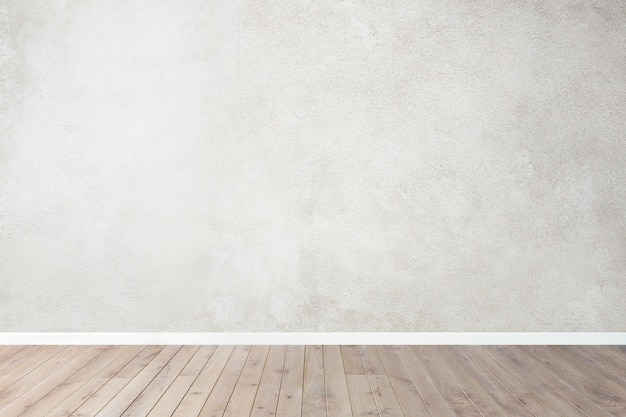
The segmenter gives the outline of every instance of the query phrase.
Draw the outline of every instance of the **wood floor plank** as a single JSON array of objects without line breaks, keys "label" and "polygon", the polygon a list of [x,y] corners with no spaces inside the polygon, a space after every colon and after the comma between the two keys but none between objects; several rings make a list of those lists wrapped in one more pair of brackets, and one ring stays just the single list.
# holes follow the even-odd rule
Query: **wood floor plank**
[{"label": "wood floor plank", "polygon": [[522,367],[522,373],[516,372],[516,367],[511,364],[503,364],[497,361],[488,351],[489,347],[482,347],[468,346],[463,348],[464,353],[474,362],[481,365],[483,369],[487,370],[489,374],[495,378],[512,393],[519,399],[521,403],[537,417],[556,417],[561,416],[551,404],[543,397],[533,390],[540,386],[534,384],[533,380],[528,378],[524,372],[528,372]]},{"label": "wood floor plank", "polygon": [[363,417],[376,416],[380,415],[373,394],[367,375],[355,374],[347,374],[346,377],[349,394],[354,417]]},{"label": "wood floor plank", "polygon": [[168,388],[166,392],[161,397],[148,414],[147,417],[152,417],[171,416],[179,405],[194,383],[216,349],[216,346],[205,345],[200,347],[185,367]]},{"label": "wood floor plank", "polygon": [[220,376],[213,390],[210,394],[199,415],[201,417],[222,417],[230,399],[231,395],[243,369],[249,354],[251,350],[251,346],[236,346],[226,366]]},{"label": "wood floor plank", "polygon": [[608,346],[326,346],[44,346],[0,347],[0,365],[5,371],[0,373],[0,417],[364,417],[619,417],[626,416],[626,363],[622,357],[623,347]]},{"label": "wood floor plank", "polygon": [[377,350],[382,363],[388,376],[399,403],[405,415],[410,416],[414,415],[427,416],[432,416],[419,391],[412,381],[406,370],[396,354],[396,348],[389,346],[378,346]]},{"label": "wood floor plank", "polygon": [[[554,417],[559,417],[553,410],[536,398],[531,401],[540,404],[540,408],[527,405],[528,400],[526,395],[532,395],[511,375],[507,375],[504,369],[490,369],[489,365],[484,363],[477,357],[470,352],[467,346],[451,346],[447,348],[453,351],[458,359],[472,375],[475,380],[486,390],[503,411],[505,415],[535,417],[539,416]],[[513,387],[509,387],[506,383],[501,381],[500,379],[508,380],[513,379]],[[521,395],[525,400],[520,399],[517,394]],[[537,413],[533,412],[534,407]]]},{"label": "wood floor plank", "polygon": [[481,416],[480,412],[466,395],[462,388],[453,380],[447,370],[439,361],[433,351],[437,346],[414,346],[413,349],[418,359],[429,374],[433,382],[452,409],[459,417],[477,417]]},{"label": "wood floor plank", "polygon": [[572,347],[562,346],[555,346],[562,358],[567,361],[580,372],[587,374],[589,378],[594,378],[603,381],[603,383],[609,386],[622,396],[626,394],[626,385],[621,375],[626,372],[626,364],[625,362],[620,372],[610,372],[605,367],[601,366],[601,362],[598,357],[590,356],[586,355],[579,350]]},{"label": "wood floor plank", "polygon": [[553,346],[549,347],[545,346],[520,346],[515,348],[523,353],[531,356],[565,380],[570,385],[580,393],[605,410],[616,415],[626,415],[626,397],[622,398],[615,393],[624,394],[622,387],[611,387],[607,386],[607,380],[603,377],[599,377],[593,372],[587,373],[568,362],[557,348]]},{"label": "wood floor plank", "polygon": [[576,390],[564,376],[555,373],[541,364],[536,358],[525,355],[514,346],[506,346],[501,348],[513,358],[514,358],[525,367],[543,381],[550,386],[564,398],[589,417],[611,417],[609,413]]},{"label": "wood floor plank", "polygon": [[242,372],[233,391],[230,399],[224,413],[224,417],[230,417],[249,416],[256,396],[263,371],[267,358],[269,350],[269,346],[254,346],[251,351],[245,364]]},{"label": "wood floor plank", "polygon": [[441,393],[436,387],[431,377],[416,356],[410,346],[397,346],[395,349],[398,357],[405,368],[412,382],[420,393],[429,411],[433,417],[454,417],[455,415],[453,411]]},{"label": "wood floor plank", "polygon": [[346,375],[366,375],[365,369],[362,362],[359,351],[357,346],[353,345],[344,345],[340,347],[342,354],[342,358]]},{"label": "wood floor plank", "polygon": [[283,376],[285,363],[286,350],[286,346],[271,346],[269,352],[265,367],[260,382],[259,387],[251,413],[249,417],[274,417],[276,414]]},{"label": "wood floor plank", "polygon": [[234,351],[235,346],[218,346],[196,379],[186,395],[182,400],[172,415],[172,417],[194,417],[198,416],[209,396],[212,392],[225,367]]},{"label": "wood floor plank", "polygon": [[440,346],[433,351],[438,357],[441,363],[443,363],[451,376],[464,392],[478,410],[483,417],[501,417],[507,415],[492,397],[473,376],[473,375],[457,357],[456,353],[445,346]]},{"label": "wood floor plank", "polygon": [[569,365],[574,371],[584,376],[589,383],[589,390],[593,392],[585,393],[590,399],[595,400],[601,407],[618,415],[622,414],[626,415],[626,381],[621,378],[618,374],[611,372],[605,367],[599,358],[586,355],[581,351],[570,350],[563,346],[554,346],[559,358],[565,366]]},{"label": "wood floor plank", "polygon": [[607,351],[608,351],[613,354],[625,363],[626,363],[626,345],[622,346],[619,346],[616,345],[612,346],[607,346]]},{"label": "wood floor plank", "polygon": [[105,350],[84,366],[39,400],[31,407],[20,416],[25,417],[40,417],[46,414],[84,385],[91,381],[103,369],[117,358],[122,353],[117,346],[102,346]]},{"label": "wood floor plank", "polygon": [[490,355],[490,360],[494,360],[521,381],[532,392],[555,411],[558,414],[565,414],[569,417],[589,417],[583,412],[564,398],[546,383],[523,366],[520,362],[505,353],[501,346],[488,346],[485,351]]},{"label": "wood floor plank", "polygon": [[387,375],[368,375],[370,386],[380,415],[384,415],[390,417],[404,417],[404,414]]},{"label": "wood floor plank", "polygon": [[326,417],[326,399],[324,369],[323,350],[322,346],[315,345],[313,346],[306,346],[305,351],[304,380],[302,406],[302,417]]},{"label": "wood floor plank", "polygon": [[28,346],[24,345],[11,345],[9,346],[0,346],[0,366],[2,366],[2,363],[10,359],[13,355],[22,350],[28,348]]},{"label": "wood floor plank", "polygon": [[621,361],[621,360],[612,354],[606,346],[584,345],[586,346],[564,346],[565,349],[579,351],[586,356],[589,357],[595,358],[595,365],[600,367],[610,374],[614,375],[619,381],[623,381],[626,386],[626,363]]},{"label": "wood floor plank", "polygon": [[72,412],[71,416],[80,417],[92,417],[98,412],[113,398],[142,370],[166,347],[164,346],[140,346],[140,352],[134,356],[119,369],[108,372],[102,376],[105,380],[103,384]]},{"label": "wood floor plank", "polygon": [[72,412],[71,416],[78,417],[93,417],[113,398],[142,370],[166,347],[164,346],[148,346],[143,348],[139,354],[134,357],[119,370],[112,375],[99,389],[77,408]]},{"label": "wood floor plank", "polygon": [[[27,376],[11,386],[6,390],[13,390],[17,398],[5,407],[0,410],[0,417],[13,417],[18,416],[27,410],[43,397],[68,378],[109,347],[103,346],[73,346],[68,349],[63,350],[61,355],[57,355],[37,369],[46,368],[46,372],[38,373],[31,373]],[[57,366],[53,368],[48,368],[53,363]],[[46,375],[45,379],[41,379],[41,375]]]},{"label": "wood floor plank", "polygon": [[[23,350],[12,356],[9,360],[5,369],[0,369],[0,407],[3,403],[3,398],[10,398],[14,395],[2,392],[17,381],[24,378],[30,373],[48,361],[57,354],[68,348],[65,346],[41,346],[42,349],[29,349]],[[35,375],[38,375],[46,371],[38,371]]]},{"label": "wood floor plank", "polygon": [[139,395],[169,362],[172,358],[181,348],[181,346],[167,346],[162,350],[121,389],[95,416],[100,417],[121,416],[124,412]]},{"label": "wood floor plank", "polygon": [[327,413],[329,417],[352,417],[352,412],[346,379],[343,363],[341,350],[339,346],[332,345],[330,346],[323,346],[324,354],[324,364],[326,393]]},{"label": "wood floor plank", "polygon": [[130,404],[121,416],[124,417],[145,417],[174,380],[179,374],[199,348],[199,346],[183,346],[161,369],[158,373],[135,399]]},{"label": "wood floor plank", "polygon": [[379,357],[375,346],[367,345],[358,346],[358,349],[363,365],[366,374],[371,375],[385,375],[385,370],[383,365]]},{"label": "wood floor plank", "polygon": [[97,374],[85,384],[47,413],[44,417],[61,417],[71,415],[76,409],[93,395],[112,377],[124,366],[144,348],[141,346],[123,346],[116,350],[121,351],[120,355]]},{"label": "wood floor plank", "polygon": [[34,357],[38,355],[43,351],[58,351],[67,348],[67,346],[29,346],[17,352],[4,360],[0,365],[0,375],[4,376],[9,372],[14,370],[18,364],[22,364],[27,361],[31,361]]},{"label": "wood floor plank", "polygon": [[302,417],[302,401],[304,372],[305,346],[288,346],[287,348],[283,379],[280,391],[277,410],[276,417]]}]

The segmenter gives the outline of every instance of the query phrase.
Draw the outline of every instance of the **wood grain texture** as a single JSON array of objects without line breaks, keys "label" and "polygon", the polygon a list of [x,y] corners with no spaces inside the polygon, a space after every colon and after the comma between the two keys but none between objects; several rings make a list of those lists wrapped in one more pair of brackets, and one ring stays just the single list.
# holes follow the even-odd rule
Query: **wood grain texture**
[{"label": "wood grain texture", "polygon": [[378,415],[379,411],[375,400],[373,394],[368,377],[366,375],[350,374],[346,375],[348,388],[351,401],[351,407],[353,411],[353,416],[358,417],[363,417],[367,416]]},{"label": "wood grain texture", "polygon": [[198,349],[198,346],[183,346],[159,372],[125,410],[121,417],[145,417],[151,410],[181,371]]},{"label": "wood grain texture", "polygon": [[[519,379],[515,372],[508,369],[503,366],[487,353],[486,349],[472,346],[460,347],[456,350],[467,356],[470,362],[486,372],[489,377],[494,379],[506,390],[513,394],[524,407],[534,416],[559,417],[560,415],[537,395],[523,378]],[[525,416],[525,413],[520,414]]]},{"label": "wood grain texture", "polygon": [[531,417],[620,417],[626,415],[626,366],[621,347],[607,346],[206,346],[0,346],[0,365],[4,371],[0,376],[0,417],[97,417],[112,416],[147,417],[362,417],[376,416],[397,417],[493,417],[508,416]]},{"label": "wood grain texture", "polygon": [[[447,346],[441,348],[451,350],[453,354],[481,388],[489,394],[505,415],[524,416],[538,416],[536,415],[555,417],[557,416],[554,411],[535,398],[532,400],[541,404],[534,412],[532,405],[528,405],[529,400],[526,396],[531,394],[527,394],[519,382],[511,374],[507,374],[502,368],[497,367],[493,368],[494,363],[484,363],[481,356],[476,355],[468,348],[461,348],[453,346]],[[507,383],[512,384],[512,386],[507,385]]]},{"label": "wood grain texture", "polygon": [[521,380],[533,393],[558,413],[556,414],[580,417],[586,416],[583,411],[578,408],[557,392],[557,390],[537,376],[516,359],[507,354],[502,347],[487,347],[487,350],[491,356],[492,360],[497,361],[500,365],[504,367],[517,378]]},{"label": "wood grain texture", "polygon": [[419,391],[411,379],[407,371],[398,357],[395,348],[388,346],[378,346],[377,350],[384,367],[390,383],[394,391],[400,405],[404,413],[408,415],[415,414],[423,416],[432,416],[426,404]]},{"label": "wood grain texture", "polygon": [[553,389],[563,398],[569,402],[575,407],[589,417],[610,417],[610,413],[603,409],[588,398],[579,392],[571,385],[568,375],[560,375],[553,372],[541,364],[539,359],[523,353],[514,347],[510,346],[506,346],[501,349],[524,366],[545,384],[549,385]]},{"label": "wood grain texture", "polygon": [[302,403],[304,378],[305,346],[288,346],[287,348],[283,378],[276,415],[278,417],[301,417],[303,405]]},{"label": "wood grain texture", "polygon": [[[5,390],[4,394],[13,395],[17,397],[15,400],[9,402],[0,412],[0,417],[10,417],[19,416],[44,398],[47,394],[58,386],[101,353],[111,348],[105,346],[97,347],[88,347],[86,348],[73,346],[68,349],[63,350],[61,354],[57,355],[51,360],[47,362],[37,369],[46,368],[41,374],[37,372],[32,372]],[[41,378],[43,374],[46,378]]]},{"label": "wood grain texture", "polygon": [[127,408],[134,402],[152,381],[167,365],[175,354],[180,350],[181,346],[167,346],[148,364],[143,369],[139,370],[138,374],[127,383],[120,392],[117,393],[95,417],[115,416],[122,415]]},{"label": "wood grain texture", "polygon": [[430,413],[434,417],[455,417],[454,413],[452,409],[441,393],[436,387],[431,377],[411,348],[407,346],[401,346],[396,348],[396,352],[401,362],[405,368],[412,382],[420,393]]},{"label": "wood grain texture", "polygon": [[626,381],[626,363],[611,353],[610,350],[602,346],[577,346],[573,349],[568,349],[590,358],[594,358],[595,365],[600,367],[612,377],[622,381]]},{"label": "wood grain texture", "polygon": [[68,416],[103,387],[111,378],[139,354],[145,348],[142,346],[130,346],[127,349],[123,348],[116,349],[119,356],[83,385],[72,394],[62,401],[54,408],[47,413],[45,417]]},{"label": "wood grain texture", "polygon": [[254,346],[251,351],[247,359],[241,374],[232,393],[229,401],[224,413],[225,417],[249,416],[258,390],[259,384],[268,355],[269,346]]},{"label": "wood grain texture", "polygon": [[441,363],[437,357],[436,352],[437,347],[427,346],[415,346],[413,348],[416,355],[430,376],[434,384],[455,413],[460,417],[479,417],[481,414],[471,400],[451,376],[445,366]]},{"label": "wood grain texture", "polygon": [[250,416],[253,417],[270,417],[276,415],[278,405],[278,401],[283,379],[286,354],[286,346],[271,346],[258,389]]},{"label": "wood grain texture", "polygon": [[13,355],[26,348],[26,346],[22,345],[16,345],[14,346],[6,346],[1,350],[0,351],[0,366]]},{"label": "wood grain texture", "polygon": [[302,417],[321,417],[326,416],[326,397],[325,384],[324,367],[323,350],[322,346],[306,346],[305,351],[304,385],[303,384]]},{"label": "wood grain texture", "polygon": [[103,369],[117,358],[124,350],[111,347],[105,350],[92,360],[41,398],[34,404],[27,409],[21,416],[26,417],[40,417],[46,414],[88,382],[94,379]]},{"label": "wood grain texture", "polygon": [[329,416],[338,417],[352,417],[352,412],[348,388],[342,358],[340,346],[324,346],[324,362],[325,376],[326,396],[327,412]]},{"label": "wood grain texture", "polygon": [[224,414],[238,380],[243,370],[251,350],[251,346],[236,346],[233,352],[215,385],[211,393],[200,412],[199,416],[204,417],[220,417]]},{"label": "wood grain texture", "polygon": [[185,366],[185,367],[172,383],[167,390],[150,411],[147,417],[171,416],[190,389],[192,385],[197,379],[200,373],[215,351],[216,346],[202,346],[196,352],[193,357]]},{"label": "wood grain texture", "polygon": [[219,346],[204,367],[172,415],[174,417],[197,416],[215,387],[216,384],[227,364],[234,350],[234,346]]},{"label": "wood grain texture", "polygon": [[98,412],[119,392],[143,370],[164,348],[163,346],[150,346],[144,348],[140,353],[113,374],[108,381],[77,408],[70,415],[76,417],[82,417],[93,416]]},{"label": "wood grain texture", "polygon": [[[0,369],[0,405],[2,404],[2,400],[5,396],[4,390],[15,382],[20,379],[26,378],[31,371],[36,369],[51,359],[55,355],[68,347],[61,346],[35,346],[35,347],[23,350],[13,355],[4,362]],[[37,373],[40,374],[44,372],[41,368]]]},{"label": "wood grain texture", "polygon": [[626,387],[615,384],[607,378],[600,367],[587,366],[577,358],[569,358],[574,361],[569,361],[567,356],[558,351],[541,346],[524,346],[517,348],[524,354],[531,353],[534,358],[546,367],[546,369],[559,376],[581,395],[589,399],[614,415],[626,415]]}]

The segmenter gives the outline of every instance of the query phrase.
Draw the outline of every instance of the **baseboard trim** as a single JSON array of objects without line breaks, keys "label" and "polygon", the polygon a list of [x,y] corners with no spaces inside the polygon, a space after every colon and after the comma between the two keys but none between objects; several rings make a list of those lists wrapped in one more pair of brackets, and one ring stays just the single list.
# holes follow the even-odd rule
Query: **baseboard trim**
[{"label": "baseboard trim", "polygon": [[417,333],[395,332],[345,332],[341,333],[317,332],[286,332],[278,333],[256,332],[235,333],[231,332],[200,332],[196,333],[172,332],[133,333],[115,332],[84,333],[48,332],[0,332],[0,345],[172,345],[303,345],[307,344],[340,345],[504,345],[626,345],[626,332],[443,332],[421,332]]}]

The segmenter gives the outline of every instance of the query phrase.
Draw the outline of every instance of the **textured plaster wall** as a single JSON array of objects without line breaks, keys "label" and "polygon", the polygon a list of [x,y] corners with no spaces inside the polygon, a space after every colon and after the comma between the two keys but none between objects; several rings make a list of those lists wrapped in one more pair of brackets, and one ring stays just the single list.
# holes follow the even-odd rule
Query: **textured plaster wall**
[{"label": "textured plaster wall", "polygon": [[251,1],[131,0],[0,0],[0,331],[626,331],[626,7],[624,1],[320,0]]}]

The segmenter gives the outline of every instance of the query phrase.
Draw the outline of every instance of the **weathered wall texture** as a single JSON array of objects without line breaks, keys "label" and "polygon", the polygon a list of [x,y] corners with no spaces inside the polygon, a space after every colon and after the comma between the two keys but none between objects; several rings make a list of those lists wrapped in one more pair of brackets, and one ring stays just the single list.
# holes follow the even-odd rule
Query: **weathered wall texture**
[{"label": "weathered wall texture", "polygon": [[623,1],[309,0],[266,1],[116,0],[0,0],[0,331],[626,331],[626,7]]}]

